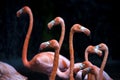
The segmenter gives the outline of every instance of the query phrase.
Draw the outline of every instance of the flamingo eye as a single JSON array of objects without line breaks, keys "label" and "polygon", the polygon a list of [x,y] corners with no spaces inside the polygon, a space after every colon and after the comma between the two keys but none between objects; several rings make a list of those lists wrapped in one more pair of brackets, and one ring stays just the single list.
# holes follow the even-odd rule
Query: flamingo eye
[{"label": "flamingo eye", "polygon": [[87,29],[83,26],[80,27],[82,28],[80,28],[82,32],[83,32]]}]

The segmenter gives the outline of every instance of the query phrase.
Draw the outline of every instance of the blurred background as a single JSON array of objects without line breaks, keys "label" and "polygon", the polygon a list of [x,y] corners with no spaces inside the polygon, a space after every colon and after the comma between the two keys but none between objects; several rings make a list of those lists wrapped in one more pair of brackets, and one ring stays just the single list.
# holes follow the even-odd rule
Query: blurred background
[{"label": "blurred background", "polygon": [[[74,42],[73,40],[74,45],[75,57],[75,62],[80,62],[84,60],[84,54],[85,48],[89,45],[96,45],[100,43],[105,43],[109,48],[109,54],[107,63],[105,67],[105,71],[115,80],[119,80],[120,78],[120,69],[119,71],[120,64],[120,60],[119,56],[118,56],[120,52],[119,48],[120,42],[119,27],[118,16],[118,7],[117,5],[113,6],[115,1],[109,0],[42,0],[38,1],[30,0],[3,0],[5,1],[0,1],[0,60],[9,64],[16,68],[20,73],[26,76],[31,80],[48,80],[48,79],[45,74],[33,72],[29,70],[24,67],[21,59],[22,53],[22,49],[24,41],[27,31],[29,23],[29,19],[28,15],[23,15],[18,19],[16,15],[16,12],[20,9],[26,5],[30,7],[33,13],[34,22],[33,24],[33,28],[29,44],[28,53],[28,59],[31,60],[33,56],[40,52],[39,47],[40,43],[54,38],[54,39],[59,40],[59,37],[61,32],[60,27],[53,27],[53,29],[48,31],[47,24],[56,17],[59,16],[63,18],[65,22],[66,27],[65,38],[61,49],[61,53],[59,53],[69,59],[69,42],[68,44],[69,37],[69,33],[70,29],[73,25],[77,23],[82,25],[86,27],[91,30],[91,35],[90,37],[84,36],[86,35],[76,33],[74,36]],[[95,56],[90,56],[90,60],[96,65],[100,66],[100,65],[99,61],[103,61],[101,60],[103,59]]]}]

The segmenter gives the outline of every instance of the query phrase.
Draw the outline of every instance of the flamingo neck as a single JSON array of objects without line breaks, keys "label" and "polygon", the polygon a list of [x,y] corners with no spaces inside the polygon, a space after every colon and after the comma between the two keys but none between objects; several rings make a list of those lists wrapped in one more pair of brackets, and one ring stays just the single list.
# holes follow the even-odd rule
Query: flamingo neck
[{"label": "flamingo neck", "polygon": [[100,80],[104,79],[103,78],[103,71],[107,61],[108,55],[108,47],[105,51],[105,54],[101,65],[99,73],[100,77],[99,76]]},{"label": "flamingo neck", "polygon": [[55,80],[57,70],[58,66],[59,54],[59,49],[56,49],[55,52],[54,59],[52,72],[51,72],[49,80]]},{"label": "flamingo neck", "polygon": [[29,63],[27,59],[27,53],[28,45],[30,37],[32,31],[33,23],[33,16],[31,11],[27,11],[28,14],[30,18],[29,24],[28,31],[26,35],[26,36],[23,47],[22,55],[22,59],[24,66],[28,67],[29,68],[30,67]]},{"label": "flamingo neck", "polygon": [[86,48],[85,53],[85,61],[89,61],[88,58],[88,54],[89,54]]},{"label": "flamingo neck", "polygon": [[69,45],[70,57],[70,80],[74,80],[73,74],[74,62],[74,55],[73,42],[73,36],[74,32],[72,31],[70,31],[69,41]]},{"label": "flamingo neck", "polygon": [[65,25],[63,20],[61,23],[61,29],[62,27],[61,34],[59,42],[60,50],[61,48],[61,46],[63,42],[65,34]]}]

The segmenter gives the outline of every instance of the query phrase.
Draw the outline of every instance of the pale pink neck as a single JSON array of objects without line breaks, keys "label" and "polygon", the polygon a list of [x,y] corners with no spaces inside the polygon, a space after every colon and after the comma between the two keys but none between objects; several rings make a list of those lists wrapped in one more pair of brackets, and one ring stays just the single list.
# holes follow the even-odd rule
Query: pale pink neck
[{"label": "pale pink neck", "polygon": [[25,12],[29,13],[28,14],[30,19],[28,31],[26,35],[26,36],[23,47],[22,55],[22,59],[24,66],[29,67],[30,67],[29,64],[29,63],[27,59],[27,53],[28,45],[31,33],[33,25],[33,16],[31,10]]},{"label": "pale pink neck", "polygon": [[104,57],[101,65],[99,73],[100,77],[99,76],[100,80],[103,80],[103,71],[107,61],[108,55],[108,48],[106,48]]},{"label": "pale pink neck", "polygon": [[61,29],[61,34],[59,42],[60,48],[61,50],[61,46],[63,42],[65,34],[65,25],[63,20],[61,23],[61,27],[62,31]]},{"label": "pale pink neck", "polygon": [[53,65],[52,73],[50,75],[49,80],[55,80],[57,70],[58,66],[59,56],[59,49],[56,49],[55,52]]},{"label": "pale pink neck", "polygon": [[72,31],[70,31],[69,41],[69,45],[70,57],[70,80],[74,80],[73,74],[74,62],[74,55],[73,42],[73,36],[74,32]]},{"label": "pale pink neck", "polygon": [[88,61],[88,56],[89,54],[86,48],[85,53],[85,61]]}]

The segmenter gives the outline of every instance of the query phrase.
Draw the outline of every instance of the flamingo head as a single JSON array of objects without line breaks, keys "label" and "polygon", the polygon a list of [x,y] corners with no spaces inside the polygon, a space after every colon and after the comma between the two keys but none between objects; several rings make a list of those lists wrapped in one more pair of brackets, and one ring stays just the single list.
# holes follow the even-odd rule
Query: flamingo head
[{"label": "flamingo head", "polygon": [[91,72],[92,68],[91,67],[87,67],[82,70],[82,75],[85,76],[87,74]]},{"label": "flamingo head", "polygon": [[18,18],[22,13],[31,12],[31,10],[28,6],[24,6],[24,7],[18,10],[16,14]]},{"label": "flamingo head", "polygon": [[40,49],[43,49],[49,46],[50,44],[50,42],[48,41],[46,42],[44,42],[40,44]]},{"label": "flamingo head", "polygon": [[59,42],[58,44],[57,40],[53,39],[52,40],[44,42],[40,44],[40,49],[43,49],[48,47],[56,49],[59,49]]},{"label": "flamingo head", "polygon": [[108,48],[106,44],[102,43],[101,43],[97,46],[99,46],[99,50],[106,51],[104,50],[108,50]]},{"label": "flamingo head", "polygon": [[90,45],[90,46],[87,47],[87,51],[90,53],[95,53],[100,56],[102,56],[102,52],[99,48],[99,45],[95,46]]},{"label": "flamingo head", "polygon": [[84,69],[85,65],[86,64],[80,63],[75,63],[74,66],[74,73],[76,73],[80,70]]},{"label": "flamingo head", "polygon": [[56,17],[56,18],[48,23],[48,28],[50,29],[55,25],[61,24],[65,22],[64,21],[61,17]]},{"label": "flamingo head", "polygon": [[89,29],[85,27],[80,25],[81,24],[74,24],[71,29],[73,33],[74,32],[83,32],[84,33],[88,36],[89,36],[91,32],[90,31]]},{"label": "flamingo head", "polygon": [[96,53],[100,56],[102,56],[102,49],[101,51],[99,47],[101,46],[97,45],[93,47],[95,48],[94,49],[95,53]]}]

